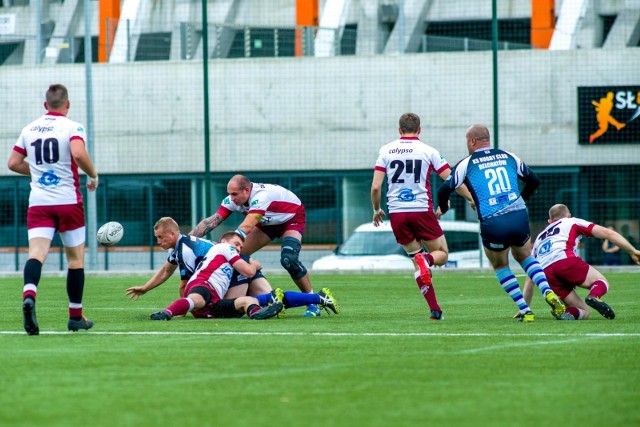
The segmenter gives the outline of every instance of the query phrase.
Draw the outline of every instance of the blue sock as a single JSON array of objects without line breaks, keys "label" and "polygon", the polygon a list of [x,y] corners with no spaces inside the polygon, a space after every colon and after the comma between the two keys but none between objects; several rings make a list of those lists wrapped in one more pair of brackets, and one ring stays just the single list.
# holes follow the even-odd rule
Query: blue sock
[{"label": "blue sock", "polygon": [[542,268],[538,261],[532,256],[528,256],[521,264],[526,273],[534,282],[541,292],[543,296],[551,290],[548,284],[546,277]]},{"label": "blue sock", "polygon": [[524,300],[523,296],[520,290],[517,280],[508,266],[495,272],[501,286],[507,293],[518,307],[521,313],[523,313],[530,309]]},{"label": "blue sock", "polygon": [[267,294],[262,294],[257,296],[253,296],[258,300],[260,306],[264,307],[265,306],[270,305],[268,304],[272,302],[272,294],[270,293],[265,293]]},{"label": "blue sock", "polygon": [[318,295],[314,293],[309,294],[301,292],[286,291],[284,294],[284,304],[286,308],[304,306],[311,304],[320,304],[320,299]]}]

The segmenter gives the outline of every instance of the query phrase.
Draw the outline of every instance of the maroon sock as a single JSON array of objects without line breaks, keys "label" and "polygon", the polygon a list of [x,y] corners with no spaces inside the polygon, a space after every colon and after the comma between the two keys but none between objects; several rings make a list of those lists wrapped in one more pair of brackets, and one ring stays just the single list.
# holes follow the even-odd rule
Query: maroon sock
[{"label": "maroon sock", "polygon": [[180,316],[184,315],[189,312],[190,305],[188,298],[182,298],[175,301],[169,306],[165,309],[173,316]]},{"label": "maroon sock", "polygon": [[424,257],[430,267],[434,265],[434,260],[433,256],[429,253],[425,253],[427,254],[424,254]]},{"label": "maroon sock", "polygon": [[600,298],[607,293],[608,289],[608,286],[606,282],[602,280],[596,280],[592,285],[589,292],[589,296],[595,297],[596,298]]},{"label": "maroon sock", "polygon": [[441,311],[436,298],[435,291],[433,285],[427,287],[423,282],[419,276],[415,280],[428,305],[430,310],[434,310]]},{"label": "maroon sock", "polygon": [[567,306],[565,312],[570,314],[577,320],[579,319],[580,315],[580,311],[577,307],[573,306]]}]

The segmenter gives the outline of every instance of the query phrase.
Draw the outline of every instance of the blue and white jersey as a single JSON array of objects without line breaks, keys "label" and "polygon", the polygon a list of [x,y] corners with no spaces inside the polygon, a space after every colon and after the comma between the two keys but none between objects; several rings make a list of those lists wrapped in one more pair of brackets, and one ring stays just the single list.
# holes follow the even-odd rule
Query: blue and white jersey
[{"label": "blue and white jersey", "polygon": [[518,183],[519,177],[527,177],[530,172],[528,166],[518,158],[515,154],[495,148],[480,148],[471,155],[460,161],[455,167],[453,172],[444,184],[452,189],[457,189],[464,183],[472,194],[480,221],[496,216],[519,210],[526,209],[526,205],[520,194]]},{"label": "blue and white jersey", "polygon": [[197,267],[205,256],[214,243],[208,240],[188,235],[181,234],[176,244],[175,248],[169,249],[168,262],[179,267],[181,279],[188,280],[193,274]]}]

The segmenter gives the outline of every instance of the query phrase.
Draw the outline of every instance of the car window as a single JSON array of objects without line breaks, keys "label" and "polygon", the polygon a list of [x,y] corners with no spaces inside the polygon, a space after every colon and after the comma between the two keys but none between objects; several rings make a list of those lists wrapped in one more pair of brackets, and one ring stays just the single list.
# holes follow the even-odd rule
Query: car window
[{"label": "car window", "polygon": [[402,247],[396,241],[392,232],[362,231],[364,232],[356,232],[350,236],[346,242],[338,249],[338,255],[354,256],[375,255],[404,254]]}]

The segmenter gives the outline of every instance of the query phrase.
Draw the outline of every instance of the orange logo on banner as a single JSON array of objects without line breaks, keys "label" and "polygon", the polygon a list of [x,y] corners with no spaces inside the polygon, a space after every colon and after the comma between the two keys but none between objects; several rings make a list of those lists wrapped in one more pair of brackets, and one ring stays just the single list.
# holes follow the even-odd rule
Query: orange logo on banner
[{"label": "orange logo on banner", "polygon": [[[614,92],[608,92],[605,98],[601,98],[598,102],[593,99],[592,103],[595,107],[596,117],[599,127],[597,131],[590,135],[589,140],[590,145],[593,141],[607,132],[610,124],[615,126],[618,131],[626,125],[617,121],[611,114],[613,107],[613,102]],[[640,93],[638,95],[640,98]]]}]

